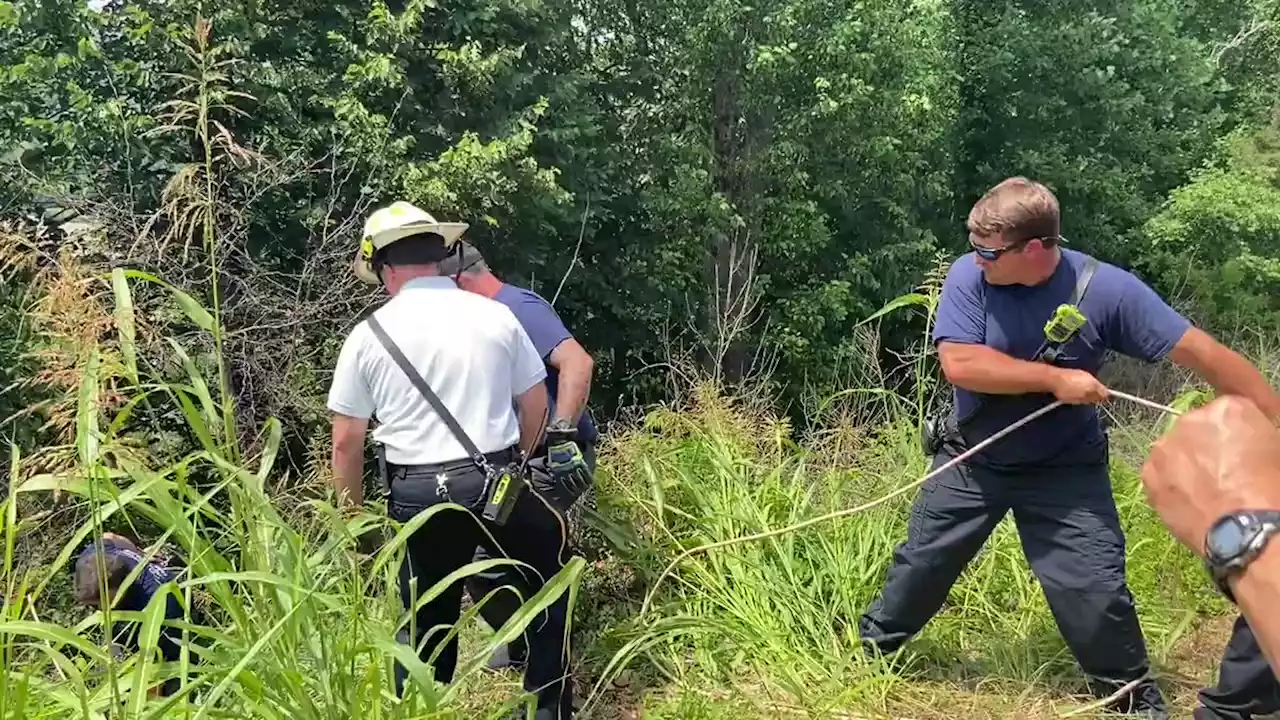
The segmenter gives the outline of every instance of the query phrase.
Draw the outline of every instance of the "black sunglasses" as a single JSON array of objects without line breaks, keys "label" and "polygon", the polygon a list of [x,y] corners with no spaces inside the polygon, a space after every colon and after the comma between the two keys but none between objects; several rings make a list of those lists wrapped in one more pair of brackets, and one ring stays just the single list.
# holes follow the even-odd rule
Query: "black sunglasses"
[{"label": "black sunglasses", "polygon": [[[970,237],[969,242],[971,247],[978,256],[990,262],[995,262],[1005,253],[1018,249],[1037,239],[1046,239],[1039,237],[1033,237],[1011,243],[1005,246],[998,248],[988,248],[977,245]],[[1060,242],[1065,242],[1064,238],[1059,237],[1055,238]]]}]

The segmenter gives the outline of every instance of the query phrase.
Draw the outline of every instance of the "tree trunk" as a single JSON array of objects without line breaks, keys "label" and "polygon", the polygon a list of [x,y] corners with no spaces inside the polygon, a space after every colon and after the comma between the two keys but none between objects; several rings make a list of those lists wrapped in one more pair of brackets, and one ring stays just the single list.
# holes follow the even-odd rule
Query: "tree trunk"
[{"label": "tree trunk", "polygon": [[716,234],[709,258],[710,302],[708,308],[706,334],[708,367],[722,382],[732,385],[741,381],[750,368],[752,361],[748,333],[754,308],[753,293],[759,221],[755,209],[756,185],[751,159],[758,142],[759,127],[744,109],[743,83],[745,35],[741,25],[734,32],[714,76],[713,93],[713,179],[715,191],[723,196],[743,222],[739,227]]}]

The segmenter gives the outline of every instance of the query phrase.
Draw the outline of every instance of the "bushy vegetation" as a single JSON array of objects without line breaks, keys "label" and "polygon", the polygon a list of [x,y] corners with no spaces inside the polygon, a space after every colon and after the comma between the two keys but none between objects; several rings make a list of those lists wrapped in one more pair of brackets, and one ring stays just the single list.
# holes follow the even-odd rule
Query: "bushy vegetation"
[{"label": "bushy vegetation", "polygon": [[[836,2],[817,0],[538,3],[497,0],[235,4],[0,0],[0,425],[13,450],[5,465],[1,717],[497,717],[522,700],[517,676],[483,671],[489,652],[559,593],[573,594],[579,692],[591,717],[657,717],[1050,716],[1080,710],[1080,683],[1009,522],[1003,523],[906,659],[891,666],[858,653],[855,622],[878,588],[926,461],[917,446],[919,420],[944,395],[926,337],[943,272],[963,246],[963,218],[971,201],[1005,175],[1030,174],[1058,191],[1071,245],[1135,270],[1192,316],[1276,372],[1274,342],[1280,323],[1280,153],[1276,153],[1277,5],[1274,0],[1104,3]],[[342,336],[379,298],[348,272],[358,230],[367,210],[400,198],[472,224],[470,234],[502,277],[543,292],[598,361],[592,405],[610,424],[597,483],[577,530],[585,553],[506,627],[491,632],[468,606],[457,684],[439,688],[394,639],[402,616],[393,575],[404,534],[377,511],[346,519],[330,505],[324,389]],[[1162,684],[1181,699],[1207,681],[1222,645],[1204,618],[1227,611],[1190,555],[1177,546],[1143,503],[1135,472],[1164,419],[1112,404],[1113,480],[1129,540],[1130,578]],[[186,567],[176,586],[192,655],[172,668],[145,654],[118,664],[101,648],[110,617],[71,606],[68,561],[105,529],[174,548]],[[1166,402],[1186,389],[1186,377],[1129,363],[1114,367],[1108,382]],[[690,550],[854,508],[859,512],[748,543]],[[413,665],[414,692],[396,702],[389,673],[395,656]],[[150,700],[142,690],[174,675],[185,680],[179,697]],[[153,646],[162,598],[136,618]],[[386,530],[381,551],[366,557],[356,536]]]}]

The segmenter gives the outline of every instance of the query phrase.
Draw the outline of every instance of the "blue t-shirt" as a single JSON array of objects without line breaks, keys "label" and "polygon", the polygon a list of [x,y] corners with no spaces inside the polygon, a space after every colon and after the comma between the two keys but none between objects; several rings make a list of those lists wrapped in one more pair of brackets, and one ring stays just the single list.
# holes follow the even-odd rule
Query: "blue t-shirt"
[{"label": "blue t-shirt", "polygon": [[[1049,280],[1037,286],[987,284],[971,252],[952,264],[943,286],[933,333],[933,340],[986,345],[1018,359],[1030,360],[1044,341],[1044,325],[1059,305],[1070,301],[1088,255],[1063,248],[1062,260]],[[1064,348],[1057,365],[1098,373],[1109,350],[1153,363],[1165,357],[1190,327],[1191,323],[1130,272],[1100,261],[1079,307],[1089,321]],[[1096,405],[1063,406],[1018,429],[974,456],[973,461],[988,466],[1015,469],[1106,461],[1106,440]],[[955,415],[967,446],[971,447],[1054,400],[1051,394],[1000,395],[973,392],[957,387],[955,391]]]},{"label": "blue t-shirt", "polygon": [[[152,562],[147,564],[126,590],[124,595],[114,607],[120,610],[142,612],[150,601],[163,585],[175,579],[176,572]],[[103,538],[103,547],[105,555],[120,557],[131,574],[144,557],[134,550],[109,538]],[[178,631],[165,626],[161,631],[159,645],[166,660],[175,661],[179,658],[179,649],[174,636]],[[170,619],[181,619],[183,615],[180,603],[170,594],[166,599],[165,618]],[[94,543],[90,542],[80,553],[81,558],[91,557],[97,552]],[[136,626],[128,632],[127,643],[136,646]]]},{"label": "blue t-shirt", "polygon": [[[561,343],[573,337],[561,320],[550,303],[534,291],[510,285],[505,283],[493,298],[510,308],[547,366],[547,376],[545,382],[548,391],[551,416],[554,417],[558,386],[558,370],[550,365],[548,361],[552,351]],[[578,423],[578,438],[581,443],[595,445],[598,440],[598,432],[587,411],[583,411]]]}]

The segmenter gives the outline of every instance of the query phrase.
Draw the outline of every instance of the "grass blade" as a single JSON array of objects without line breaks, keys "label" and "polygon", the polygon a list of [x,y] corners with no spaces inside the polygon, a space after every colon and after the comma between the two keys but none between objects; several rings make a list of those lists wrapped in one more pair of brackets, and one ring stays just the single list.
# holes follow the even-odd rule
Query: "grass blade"
[{"label": "grass blade", "polygon": [[282,439],[282,428],[278,419],[273,417],[268,419],[266,425],[267,439],[264,446],[260,463],[257,473],[258,487],[259,492],[264,489],[266,480],[274,464]]},{"label": "grass blade", "polygon": [[119,344],[129,379],[136,387],[139,383],[136,348],[136,321],[132,297],[128,282],[123,270],[115,267],[112,272],[112,283],[115,300],[114,314],[119,335]]},{"label": "grass blade", "polygon": [[197,326],[204,330],[212,332],[215,326],[215,322],[212,314],[191,296],[169,283],[152,274],[132,269],[119,271],[125,276],[144,280],[163,287],[171,293],[180,308]]},{"label": "grass blade", "polygon": [[78,398],[76,421],[77,450],[82,467],[89,468],[97,466],[99,437],[98,428],[98,409],[100,358],[99,349],[95,347],[90,350],[82,378]]}]

